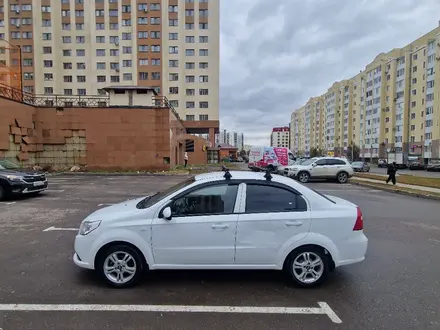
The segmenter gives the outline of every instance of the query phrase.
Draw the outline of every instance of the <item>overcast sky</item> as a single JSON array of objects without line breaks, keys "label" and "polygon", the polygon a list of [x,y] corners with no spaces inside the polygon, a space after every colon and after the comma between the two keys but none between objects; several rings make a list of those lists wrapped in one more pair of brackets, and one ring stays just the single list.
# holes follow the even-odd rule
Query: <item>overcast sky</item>
[{"label": "overcast sky", "polygon": [[305,103],[310,97],[320,95],[326,92],[333,82],[352,77],[365,68],[379,53],[402,47],[436,27],[440,18],[440,0],[221,0],[221,77],[220,116],[222,129],[244,133],[246,144],[264,145],[269,143],[271,127],[288,125],[291,112]]}]

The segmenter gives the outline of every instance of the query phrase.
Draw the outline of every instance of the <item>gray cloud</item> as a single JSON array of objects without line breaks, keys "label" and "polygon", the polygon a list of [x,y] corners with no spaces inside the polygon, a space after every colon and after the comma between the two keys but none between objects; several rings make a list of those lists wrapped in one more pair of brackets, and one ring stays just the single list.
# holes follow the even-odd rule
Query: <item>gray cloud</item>
[{"label": "gray cloud", "polygon": [[352,77],[372,61],[377,54],[405,45],[436,27],[439,19],[440,3],[436,0],[281,0],[274,1],[259,0],[221,0],[221,74],[220,117],[223,128],[245,133],[245,143],[254,144],[268,144],[271,127],[289,124],[291,111],[303,105],[310,97],[321,95],[336,81]]}]

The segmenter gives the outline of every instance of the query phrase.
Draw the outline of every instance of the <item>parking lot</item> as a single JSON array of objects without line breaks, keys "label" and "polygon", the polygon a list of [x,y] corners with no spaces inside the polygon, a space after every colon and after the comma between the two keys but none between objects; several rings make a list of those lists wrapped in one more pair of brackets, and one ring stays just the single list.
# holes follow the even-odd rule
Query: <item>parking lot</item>
[{"label": "parking lot", "polygon": [[96,209],[163,189],[184,179],[184,176],[99,176],[65,175],[49,177],[49,190],[37,197],[0,202],[0,328],[4,330],[15,329],[271,329],[439,329],[440,273],[440,203],[355,186],[332,183],[310,183],[309,185],[323,193],[345,198],[359,205],[364,213],[365,232],[369,239],[369,248],[365,262],[336,270],[324,285],[315,289],[302,289],[286,285],[280,272],[264,271],[162,271],[149,274],[142,285],[128,290],[108,289],[90,273],[77,268],[72,261],[74,235],[82,219]]}]

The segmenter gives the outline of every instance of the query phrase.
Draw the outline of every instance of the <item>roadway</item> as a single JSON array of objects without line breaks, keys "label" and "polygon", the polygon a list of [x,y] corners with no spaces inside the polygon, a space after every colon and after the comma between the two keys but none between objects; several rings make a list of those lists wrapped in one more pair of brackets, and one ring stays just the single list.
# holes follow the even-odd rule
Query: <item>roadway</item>
[{"label": "roadway", "polygon": [[[369,247],[365,262],[336,270],[327,283],[318,288],[309,290],[287,285],[279,272],[265,271],[163,271],[150,274],[140,286],[127,290],[110,289],[99,282],[92,273],[78,269],[71,260],[76,229],[83,218],[98,208],[158,190],[180,181],[184,177],[143,177],[71,176],[50,177],[50,190],[39,197],[0,203],[0,315],[0,329],[127,329],[278,329],[439,329],[440,273],[440,206],[438,202],[403,196],[356,186],[331,183],[309,183],[310,186],[325,193],[345,198],[359,205],[364,212],[365,232],[369,239]],[[168,311],[135,311],[131,304],[146,309],[166,305],[174,306]],[[233,313],[227,313],[229,306],[249,306],[254,308],[250,314],[239,308]],[[316,312],[320,302],[325,303],[333,314]],[[194,311],[194,306],[204,306],[208,310],[204,312]],[[268,307],[276,308],[276,314],[264,314]],[[114,311],[93,311],[97,309],[113,308]],[[213,311],[211,306],[216,306],[219,310]],[[44,312],[37,310],[47,308]]]}]

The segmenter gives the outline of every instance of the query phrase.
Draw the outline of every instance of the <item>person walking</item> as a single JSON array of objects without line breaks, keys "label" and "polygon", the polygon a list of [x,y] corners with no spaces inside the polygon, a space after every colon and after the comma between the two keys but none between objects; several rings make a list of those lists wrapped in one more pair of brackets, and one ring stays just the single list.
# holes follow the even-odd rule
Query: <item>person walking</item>
[{"label": "person walking", "polygon": [[188,156],[187,152],[185,152],[184,157],[184,166],[186,169],[188,161]]},{"label": "person walking", "polygon": [[394,186],[396,183],[396,177],[397,167],[396,162],[392,162],[394,163],[388,165],[387,172],[388,177],[386,181],[387,185],[390,181],[393,183]]}]

